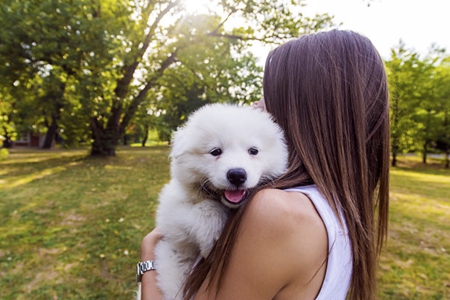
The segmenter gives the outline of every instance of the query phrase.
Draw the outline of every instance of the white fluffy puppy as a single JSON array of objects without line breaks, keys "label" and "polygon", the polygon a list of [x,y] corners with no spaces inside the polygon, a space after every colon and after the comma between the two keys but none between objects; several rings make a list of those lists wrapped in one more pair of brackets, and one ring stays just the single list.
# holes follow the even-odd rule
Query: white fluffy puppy
[{"label": "white fluffy puppy", "polygon": [[251,189],[263,182],[268,181],[280,175],[285,171],[287,162],[287,151],[282,131],[273,121],[268,113],[249,107],[239,107],[234,105],[212,104],[203,107],[191,115],[187,123],[175,133],[171,153],[171,180],[163,189],[160,195],[157,216],[157,226],[164,237],[157,245],[155,251],[155,263],[158,274],[156,279],[165,299],[181,299],[183,283],[199,256],[207,257],[220,234],[226,221],[229,209],[235,208],[242,204]]}]

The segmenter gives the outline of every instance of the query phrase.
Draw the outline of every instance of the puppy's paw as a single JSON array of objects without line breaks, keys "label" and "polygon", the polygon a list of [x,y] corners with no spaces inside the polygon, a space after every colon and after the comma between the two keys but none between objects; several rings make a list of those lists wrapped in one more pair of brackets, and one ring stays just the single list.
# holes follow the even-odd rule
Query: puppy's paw
[{"label": "puppy's paw", "polygon": [[227,220],[229,210],[217,201],[204,201],[197,206],[198,212],[195,225],[193,226],[191,231],[195,236],[196,243],[198,244],[202,257],[206,258],[210,253],[215,243],[219,237]]}]

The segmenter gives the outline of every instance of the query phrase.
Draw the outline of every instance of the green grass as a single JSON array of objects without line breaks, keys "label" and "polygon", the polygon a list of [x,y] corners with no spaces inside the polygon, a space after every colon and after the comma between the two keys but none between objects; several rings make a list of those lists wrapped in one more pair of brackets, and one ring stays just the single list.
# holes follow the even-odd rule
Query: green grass
[{"label": "green grass", "polygon": [[9,159],[0,163],[0,241],[0,299],[131,299],[136,288],[134,268],[139,258],[139,249],[141,238],[153,228],[158,193],[168,178],[167,146],[147,149],[129,147],[118,151],[117,157],[103,159],[86,157],[87,151],[11,151]]},{"label": "green grass", "polygon": [[380,299],[450,299],[450,170],[443,169],[442,161],[432,160],[426,165],[421,164],[419,157],[402,157],[398,167],[391,169],[390,216],[389,240],[381,259],[381,266],[379,274]]},{"label": "green grass", "polygon": [[[0,162],[0,299],[132,299],[136,286],[134,275],[135,265],[139,258],[139,248],[142,237],[153,228],[158,193],[169,178],[168,149],[165,145],[150,148],[124,147],[119,149],[117,157],[107,158],[88,158],[86,150],[57,150],[47,151],[13,150],[5,161]],[[424,166],[414,158],[400,158],[399,167],[391,170],[391,196],[389,241],[382,256],[379,277],[379,299],[450,299],[450,171],[443,169],[432,160],[430,165]]]}]

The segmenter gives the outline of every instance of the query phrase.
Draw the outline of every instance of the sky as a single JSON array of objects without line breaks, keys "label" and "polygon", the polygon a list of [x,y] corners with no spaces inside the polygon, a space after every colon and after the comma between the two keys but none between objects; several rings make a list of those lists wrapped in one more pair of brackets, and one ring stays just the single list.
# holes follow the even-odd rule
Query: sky
[{"label": "sky", "polygon": [[431,44],[435,43],[450,50],[450,0],[394,0],[307,0],[306,10],[316,12],[327,12],[335,17],[336,23],[341,22],[344,24],[341,28],[350,29],[360,32],[370,38],[377,48],[383,57],[389,56],[390,48],[395,47],[401,38],[408,48],[413,48],[422,53],[426,53]]},{"label": "sky", "polygon": [[[326,13],[333,15],[335,23],[343,23],[339,28],[352,30],[367,36],[374,44],[383,58],[387,60],[390,56],[390,50],[399,44],[400,39],[404,42],[407,48],[412,48],[425,56],[432,43],[447,49],[447,53],[450,53],[450,0],[334,0],[306,0],[304,10],[307,14]],[[264,49],[261,54],[264,61],[269,49]]]}]

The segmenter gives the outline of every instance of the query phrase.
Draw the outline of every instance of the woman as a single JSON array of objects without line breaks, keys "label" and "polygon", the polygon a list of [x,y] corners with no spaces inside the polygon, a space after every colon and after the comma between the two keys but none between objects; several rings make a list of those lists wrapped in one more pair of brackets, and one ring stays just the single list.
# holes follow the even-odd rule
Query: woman
[{"label": "woman", "polygon": [[[334,30],[301,37],[282,45],[271,52],[267,58],[264,76],[264,96],[266,108],[285,132],[290,154],[288,171],[279,179],[258,191],[246,205],[232,215],[210,256],[197,264],[187,281],[184,292],[186,299],[343,299],[375,299],[376,259],[387,233],[389,152],[389,116],[387,82],[383,63],[377,51],[368,39],[354,32]],[[143,299],[161,299],[155,284],[155,272],[147,272],[143,278]],[[159,238],[157,229],[144,238],[141,249],[141,260],[153,259],[153,247]]]}]

